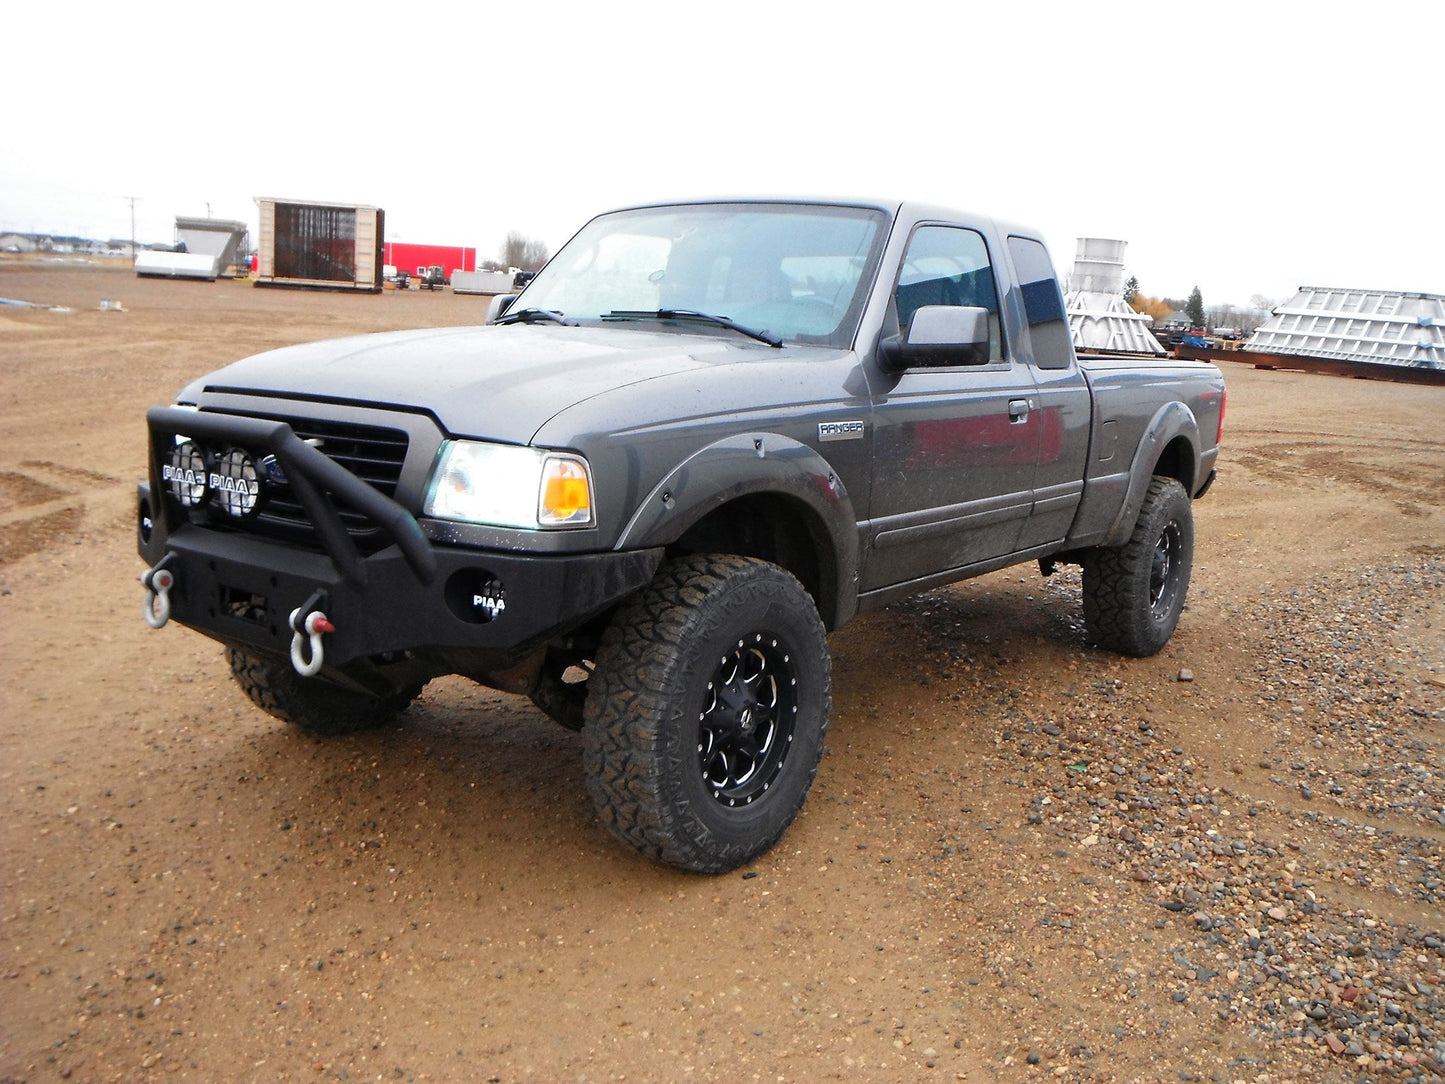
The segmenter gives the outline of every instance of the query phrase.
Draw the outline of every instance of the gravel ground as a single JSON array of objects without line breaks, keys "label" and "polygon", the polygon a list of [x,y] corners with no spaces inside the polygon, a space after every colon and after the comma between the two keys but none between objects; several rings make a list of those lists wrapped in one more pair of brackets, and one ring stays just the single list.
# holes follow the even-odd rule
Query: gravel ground
[{"label": "gravel ground", "polygon": [[[1263,740],[1257,766],[1268,782],[1219,779],[1211,758],[1182,748],[1127,685],[1110,680],[1085,692],[1074,710],[1018,713],[1015,727],[1001,735],[1000,772],[1023,773],[1029,824],[1059,842],[1059,857],[1081,849],[1104,882],[1138,885],[1133,895],[1156,904],[1153,981],[1168,987],[1173,1002],[1199,1002],[1220,1021],[1281,1044],[1284,1058],[1303,1074],[1316,1064],[1319,1044],[1350,1061],[1362,1078],[1439,1079],[1445,1062],[1445,956],[1440,917],[1445,785],[1440,756],[1445,694],[1438,680],[1419,684],[1398,671],[1381,645],[1418,658],[1420,646],[1394,643],[1411,622],[1423,622],[1445,586],[1445,563],[1437,558],[1329,577],[1275,598],[1252,601],[1238,619],[1258,631],[1257,700],[1247,722]],[[1072,916],[1044,907],[1037,924],[1070,929]],[[1423,904],[1437,922],[1421,927],[1412,908],[1389,906],[1395,899]],[[1140,972],[1123,965],[1120,978],[1130,1000]],[[1194,679],[1186,667],[1175,678],[1186,686]]]},{"label": "gravel ground", "polygon": [[[973,824],[1023,857],[1016,883],[995,886],[995,907],[1020,917],[977,943],[1000,989],[1021,984],[1032,1001],[1049,1001],[1047,986],[1035,978],[1042,940],[1081,949],[1102,980],[1089,990],[1117,1010],[1106,1044],[1162,1043],[1180,1056],[1169,1077],[1184,1080],[1441,1080],[1445,1059],[1445,938],[1440,904],[1445,815],[1441,746],[1445,717],[1439,614],[1445,594],[1445,560],[1428,558],[1333,574],[1297,588],[1230,604],[1230,622],[1250,631],[1252,667],[1240,677],[1238,694],[1220,698],[1201,688],[1187,665],[1154,674],[1173,686],[1171,703],[1117,673],[1119,663],[1084,651],[1064,665],[1074,680],[1054,695],[1016,681],[1008,645],[985,656],[955,592],[938,592],[895,607],[920,622],[919,685],[953,684],[948,700],[994,703],[1002,721],[988,767],[1016,795],[1023,817],[987,815]],[[1116,1079],[1096,1045],[1036,1043],[1021,1031],[1009,1058],[1049,1068],[1058,1079]],[[1206,1055],[1172,1044],[1172,1008],[1216,1025],[1220,1049]],[[935,859],[951,866],[979,858],[976,833],[943,831]],[[1249,734],[1223,758],[1195,730],[1201,716]],[[1061,614],[1078,611],[1078,573],[1061,571],[1044,590]],[[968,924],[977,902],[964,892],[954,896],[953,919]],[[1242,1033],[1247,1051],[1228,1053]]]}]

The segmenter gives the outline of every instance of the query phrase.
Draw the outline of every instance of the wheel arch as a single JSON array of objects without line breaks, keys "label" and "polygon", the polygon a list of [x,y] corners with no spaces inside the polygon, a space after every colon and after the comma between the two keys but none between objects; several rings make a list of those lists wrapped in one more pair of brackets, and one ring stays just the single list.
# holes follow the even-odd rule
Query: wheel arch
[{"label": "wheel arch", "polygon": [[707,552],[728,553],[766,560],[788,570],[799,579],[814,599],[826,628],[832,630],[856,612],[857,527],[853,507],[842,481],[823,457],[805,445],[776,433],[753,433],[729,437],[701,449],[670,472],[645,496],[617,542],[618,549],[663,546],[673,555]]},{"label": "wheel arch", "polygon": [[1131,464],[1129,485],[1120,510],[1100,544],[1106,546],[1124,545],[1131,536],[1150,483],[1156,475],[1176,479],[1190,495],[1198,490],[1200,434],[1198,424],[1191,410],[1183,402],[1175,401],[1161,407],[1148,423],[1137,447]]}]

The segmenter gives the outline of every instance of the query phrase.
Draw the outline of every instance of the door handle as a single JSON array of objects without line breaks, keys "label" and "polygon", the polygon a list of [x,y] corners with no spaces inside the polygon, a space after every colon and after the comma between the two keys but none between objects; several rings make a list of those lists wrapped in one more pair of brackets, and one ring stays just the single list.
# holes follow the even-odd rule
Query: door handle
[{"label": "door handle", "polygon": [[1009,401],[1008,408],[1010,423],[1014,424],[1026,422],[1033,405],[1032,400],[1022,399],[1014,399]]}]

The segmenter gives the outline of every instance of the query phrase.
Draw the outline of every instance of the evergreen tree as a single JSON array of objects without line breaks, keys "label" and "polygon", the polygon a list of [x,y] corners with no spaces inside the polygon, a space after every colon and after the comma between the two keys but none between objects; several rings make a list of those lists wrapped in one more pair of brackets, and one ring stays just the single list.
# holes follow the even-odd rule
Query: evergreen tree
[{"label": "evergreen tree", "polygon": [[1185,312],[1192,328],[1203,329],[1205,325],[1204,305],[1200,288],[1196,285],[1191,293],[1185,308]]},{"label": "evergreen tree", "polygon": [[1123,301],[1132,307],[1139,294],[1139,283],[1136,276],[1131,275],[1126,282],[1123,291]]}]

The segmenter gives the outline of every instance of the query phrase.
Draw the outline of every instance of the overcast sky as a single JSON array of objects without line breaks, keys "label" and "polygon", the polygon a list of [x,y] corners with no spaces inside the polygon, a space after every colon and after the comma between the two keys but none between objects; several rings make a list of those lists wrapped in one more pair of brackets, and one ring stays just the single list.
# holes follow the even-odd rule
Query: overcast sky
[{"label": "overcast sky", "polygon": [[1080,235],[1126,239],[1126,265],[1149,295],[1183,297],[1198,284],[1208,306],[1288,297],[1302,284],[1445,292],[1445,135],[1440,60],[1445,3],[1415,2],[1007,3],[610,2],[416,3],[77,4],[57,1],[9,5],[5,18],[7,103],[0,138],[0,229],[124,238],[131,235],[131,195],[139,239],[170,241],[176,214],[257,221],[257,195],[381,205],[389,240],[472,245],[492,257],[513,228],[557,248],[591,215],[614,206],[662,197],[776,194],[914,197],[1041,227],[1064,274]]}]

